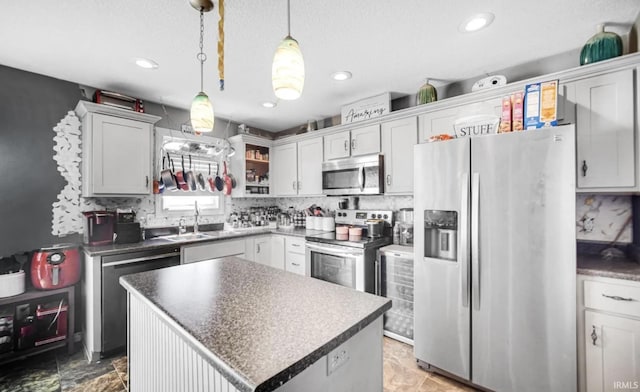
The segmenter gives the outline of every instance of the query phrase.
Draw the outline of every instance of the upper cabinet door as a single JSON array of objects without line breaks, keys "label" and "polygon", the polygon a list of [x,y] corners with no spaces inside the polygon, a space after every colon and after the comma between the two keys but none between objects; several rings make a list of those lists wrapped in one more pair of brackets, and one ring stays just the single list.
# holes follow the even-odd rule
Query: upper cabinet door
[{"label": "upper cabinet door", "polygon": [[298,142],[297,166],[298,168],[298,195],[322,195],[322,173],[323,151],[323,138],[320,137]]},{"label": "upper cabinet door", "polygon": [[385,194],[401,193],[405,194],[409,193],[413,193],[413,149],[415,144],[417,144],[417,117],[411,117],[404,119],[396,120],[382,124],[381,132],[382,134],[382,153],[384,154],[385,176]]},{"label": "upper cabinet door", "polygon": [[350,157],[351,149],[350,131],[345,131],[343,132],[324,136],[324,159],[325,161],[334,159]]},{"label": "upper cabinet door", "polygon": [[297,193],[297,147],[296,143],[292,143],[273,147],[272,168],[272,172],[270,178],[275,191],[275,195],[279,196],[296,195]]},{"label": "upper cabinet door", "polygon": [[634,70],[628,69],[577,81],[575,83],[577,158],[577,191],[604,190],[601,188],[613,188],[612,191],[636,187],[634,109]]},{"label": "upper cabinet door", "polygon": [[427,113],[419,116],[419,142],[423,143],[428,141],[430,137],[441,134],[445,134],[454,135],[454,127],[453,125],[458,116],[459,108],[455,107],[453,108],[445,109]]},{"label": "upper cabinet door", "polygon": [[380,124],[375,124],[364,127],[351,130],[351,156],[356,156],[380,153]]},{"label": "upper cabinet door", "polygon": [[151,150],[152,124],[122,118],[109,116],[95,113],[90,115],[92,116],[90,129],[84,129],[91,133],[91,146],[87,146],[91,151],[89,172],[91,176],[88,183],[89,191],[84,189],[83,195],[140,195],[149,194],[151,189]]}]

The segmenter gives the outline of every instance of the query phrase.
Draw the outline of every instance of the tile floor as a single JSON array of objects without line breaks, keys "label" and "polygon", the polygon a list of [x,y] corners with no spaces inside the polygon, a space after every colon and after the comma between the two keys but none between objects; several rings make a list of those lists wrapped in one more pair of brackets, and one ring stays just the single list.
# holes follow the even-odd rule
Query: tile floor
[{"label": "tile floor", "polygon": [[[0,392],[122,392],[127,390],[127,358],[123,356],[105,359],[96,364],[87,364],[81,351],[70,357],[63,349],[57,352],[46,353],[20,361],[0,366]],[[385,337],[383,348],[384,356],[384,392],[446,392],[475,391],[473,389],[438,375],[429,373],[417,367],[413,354],[413,347]]]}]

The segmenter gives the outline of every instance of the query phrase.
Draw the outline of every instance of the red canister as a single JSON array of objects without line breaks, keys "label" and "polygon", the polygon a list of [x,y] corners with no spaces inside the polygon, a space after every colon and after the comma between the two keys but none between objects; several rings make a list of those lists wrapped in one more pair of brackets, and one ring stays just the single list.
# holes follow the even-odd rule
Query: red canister
[{"label": "red canister", "polygon": [[78,247],[74,244],[59,244],[51,247],[39,249],[33,253],[31,265],[31,280],[34,287],[41,290],[55,289],[70,286],[76,284],[80,278],[80,257]]}]

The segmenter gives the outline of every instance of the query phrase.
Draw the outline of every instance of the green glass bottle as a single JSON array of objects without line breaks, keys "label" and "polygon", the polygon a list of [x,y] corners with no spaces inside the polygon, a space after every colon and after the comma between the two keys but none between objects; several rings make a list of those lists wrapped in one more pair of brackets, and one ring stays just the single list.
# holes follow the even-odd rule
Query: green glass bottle
[{"label": "green glass bottle", "polygon": [[583,47],[580,56],[580,65],[583,65],[597,62],[615,57],[621,56],[623,51],[621,37],[612,32],[604,32],[605,25],[600,23],[597,27],[598,31],[593,37],[591,37]]},{"label": "green glass bottle", "polygon": [[416,105],[420,105],[428,103],[437,101],[437,92],[435,87],[429,83],[429,79],[427,79],[425,83],[420,88],[417,94],[416,99]]}]

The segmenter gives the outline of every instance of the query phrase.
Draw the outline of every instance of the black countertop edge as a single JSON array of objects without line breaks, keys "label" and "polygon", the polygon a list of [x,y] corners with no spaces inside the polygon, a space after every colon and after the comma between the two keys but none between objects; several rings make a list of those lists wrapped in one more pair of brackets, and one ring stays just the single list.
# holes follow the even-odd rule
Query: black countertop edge
[{"label": "black countertop edge", "polygon": [[93,246],[83,245],[82,248],[87,255],[92,256],[102,256],[139,251],[146,250],[151,250],[163,248],[180,246],[239,238],[264,234],[274,234],[301,237],[303,238],[307,236],[316,234],[327,233],[323,231],[300,229],[290,230],[292,229],[269,228],[265,227],[244,231],[216,231],[208,232],[200,231],[206,233],[217,233],[224,232],[225,234],[220,236],[213,234],[210,238],[187,240],[176,242],[165,240],[158,238],[148,239],[142,242],[127,244],[115,244],[100,246]]},{"label": "black countertop edge", "polygon": [[577,254],[577,274],[601,277],[633,281],[640,281],[640,264],[631,259],[625,258],[616,258],[606,259],[600,255],[588,254]]},{"label": "black countertop edge", "polygon": [[176,320],[170,316],[160,307],[131,285],[127,281],[125,276],[119,278],[119,282],[130,294],[134,295],[148,306],[166,323],[169,328],[183,338],[187,344],[202,356],[204,360],[208,362],[213,367],[239,390],[243,392],[251,392],[255,391],[255,387],[251,383],[236,372],[227,364],[205,347],[197,340]]},{"label": "black countertop edge", "polygon": [[263,382],[255,388],[255,392],[268,392],[273,391],[300,373],[333,350],[365,328],[392,307],[392,303],[390,299],[384,306],[368,316],[328,342],[315,351],[300,360],[288,368],[282,371],[271,378]]}]

